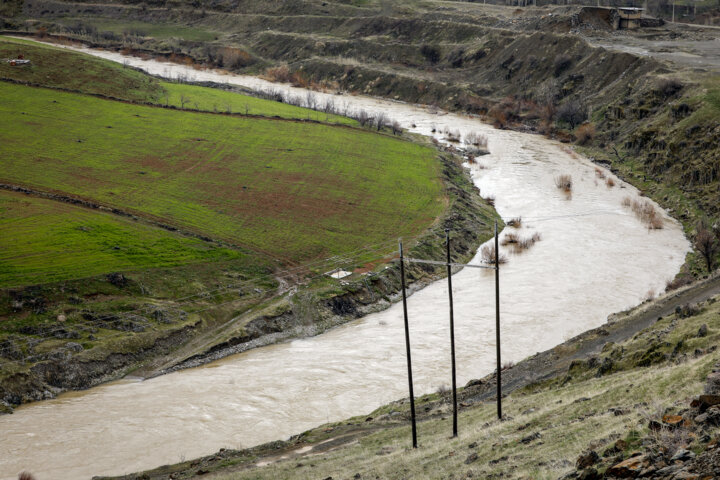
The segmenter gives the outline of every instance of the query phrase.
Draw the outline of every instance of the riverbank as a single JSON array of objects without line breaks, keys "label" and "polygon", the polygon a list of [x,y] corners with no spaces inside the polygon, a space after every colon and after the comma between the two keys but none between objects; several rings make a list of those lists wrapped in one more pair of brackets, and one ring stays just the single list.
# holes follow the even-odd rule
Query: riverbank
[{"label": "riverbank", "polygon": [[[448,390],[418,398],[420,449],[410,449],[408,401],[398,400],[365,415],[313,428],[286,441],[277,441],[244,450],[222,449],[213,455],[139,473],[117,477],[95,477],[128,480],[186,479],[201,475],[214,479],[327,477],[346,478],[368,478],[410,475],[414,478],[444,478],[449,473],[466,478],[492,478],[496,475],[556,479],[569,470],[586,449],[611,452],[579,467],[576,476],[594,465],[601,473],[642,449],[637,439],[647,436],[654,441],[646,446],[670,448],[668,458],[683,447],[699,453],[712,450],[713,424],[696,424],[687,408],[691,397],[703,394],[703,380],[720,358],[715,340],[720,334],[719,306],[720,276],[716,275],[611,318],[607,323],[503,370],[504,420],[493,419],[495,400],[495,375],[471,381],[459,391],[460,438],[448,439],[452,409]],[[688,418],[687,433],[698,429],[702,433],[669,447],[661,436],[652,436],[652,421],[663,426],[663,417],[678,412]],[[422,464],[442,464],[433,468],[419,467],[408,455]],[[533,456],[521,453],[528,445],[533,447]],[[661,433],[676,427],[660,426]]]}]

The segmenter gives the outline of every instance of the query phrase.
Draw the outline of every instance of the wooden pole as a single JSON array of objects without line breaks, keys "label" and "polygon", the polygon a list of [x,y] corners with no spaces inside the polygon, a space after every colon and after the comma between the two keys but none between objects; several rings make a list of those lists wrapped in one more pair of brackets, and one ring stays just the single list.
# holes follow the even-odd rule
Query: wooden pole
[{"label": "wooden pole", "polygon": [[497,383],[496,387],[497,403],[497,414],[499,419],[502,419],[502,398],[501,375],[502,368],[501,361],[500,327],[499,286],[499,260],[500,254],[499,250],[498,229],[497,220],[495,223],[495,280],[496,312],[496,343],[497,377],[496,375]]},{"label": "wooden pole", "polygon": [[402,240],[400,240],[399,243],[400,261],[402,296],[405,332],[406,352],[408,375],[409,391],[409,395],[411,411],[412,433],[412,438],[413,448],[417,448],[416,414],[415,409],[412,372],[411,353],[409,331],[405,281],[404,260]]},{"label": "wooden pole", "polygon": [[458,410],[457,397],[456,374],[455,349],[454,322],[453,300],[452,285],[452,273],[450,251],[450,246],[449,229],[446,229],[447,272],[448,278],[449,307],[450,323],[451,360],[452,384],[453,410],[453,437],[457,437],[458,433]]}]

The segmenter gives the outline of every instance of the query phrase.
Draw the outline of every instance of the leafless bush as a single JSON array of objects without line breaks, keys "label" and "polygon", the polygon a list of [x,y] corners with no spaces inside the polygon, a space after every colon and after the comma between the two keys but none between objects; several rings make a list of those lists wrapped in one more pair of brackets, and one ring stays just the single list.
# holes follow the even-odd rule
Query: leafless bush
[{"label": "leafless bush", "polygon": [[392,133],[395,135],[399,135],[401,132],[402,134],[402,128],[399,122],[397,121],[393,121],[391,125],[392,131]]},{"label": "leafless bush", "polygon": [[[496,264],[496,250],[494,244],[489,244],[481,247],[481,258],[484,263],[491,264]],[[506,263],[507,259],[504,255],[500,254],[497,260],[498,263]]]},{"label": "leafless bush", "polygon": [[307,108],[315,110],[317,107],[317,97],[315,93],[311,91],[307,91],[309,92],[306,92],[305,101],[305,105]]},{"label": "leafless bush", "polygon": [[685,274],[680,274],[675,278],[667,281],[665,291],[668,292],[679,288],[689,284],[693,282],[693,277],[689,275]]},{"label": "leafless bush", "polygon": [[615,181],[610,177],[608,177],[605,183],[608,188],[613,188],[615,185]]},{"label": "leafless bush", "polygon": [[505,246],[519,243],[520,239],[518,235],[514,233],[507,233],[501,241],[501,245]]},{"label": "leafless bush", "polygon": [[645,200],[632,200],[628,197],[625,197],[622,202],[623,206],[631,208],[636,217],[646,224],[648,228],[652,230],[657,229],[662,229],[664,226],[664,222],[661,215],[649,201]]},{"label": "leafless bush", "polygon": [[568,193],[572,191],[572,179],[571,175],[567,174],[562,174],[554,177],[555,184],[557,188],[562,190]]},{"label": "leafless bush", "polygon": [[366,126],[371,120],[370,116],[367,111],[361,109],[361,110],[357,111],[354,118],[355,118],[362,127]]},{"label": "leafless bush", "polygon": [[457,130],[446,130],[446,138],[445,138],[447,141],[455,143],[459,143],[461,139],[461,135],[459,131]]},{"label": "leafless bush", "polygon": [[580,145],[584,145],[593,140],[595,135],[595,126],[591,123],[586,123],[579,126],[576,131],[576,142]]},{"label": "leafless bush", "polygon": [[516,217],[511,219],[505,224],[508,226],[516,228],[520,228],[522,225],[522,218],[520,217]]},{"label": "leafless bush", "polygon": [[530,237],[521,237],[513,232],[507,233],[501,242],[502,246],[511,246],[514,253],[518,253],[522,251],[526,250],[530,248],[537,242],[541,240],[541,235],[536,232]]},{"label": "leafless bush", "polygon": [[328,98],[325,103],[323,110],[326,113],[335,113],[336,111],[335,103],[333,98]]},{"label": "leafless bush", "polygon": [[490,206],[494,206],[495,202],[495,197],[491,195],[489,196],[483,197],[483,198]]},{"label": "leafless bush", "polygon": [[34,476],[29,472],[25,471],[24,471],[20,473],[18,477],[18,480],[36,480]]},{"label": "leafless bush", "polygon": [[515,365],[516,364],[512,361],[507,361],[509,362],[504,362],[501,367],[502,372],[503,371],[513,368]]},{"label": "leafless bush", "polygon": [[271,81],[285,83],[290,83],[290,77],[291,75],[289,67],[286,65],[279,65],[281,66],[267,68],[265,72],[265,77]]},{"label": "leafless bush", "polygon": [[379,131],[387,124],[388,120],[388,119],[387,115],[383,112],[378,112],[380,113],[377,113],[374,119],[376,129]]},{"label": "leafless bush", "polygon": [[485,135],[474,132],[470,132],[465,136],[464,141],[465,144],[474,146],[479,148],[486,149],[487,147],[487,138]]},{"label": "leafless bush", "polygon": [[603,170],[599,168],[596,167],[595,170],[595,175],[600,179],[605,179],[606,177],[606,176]]}]

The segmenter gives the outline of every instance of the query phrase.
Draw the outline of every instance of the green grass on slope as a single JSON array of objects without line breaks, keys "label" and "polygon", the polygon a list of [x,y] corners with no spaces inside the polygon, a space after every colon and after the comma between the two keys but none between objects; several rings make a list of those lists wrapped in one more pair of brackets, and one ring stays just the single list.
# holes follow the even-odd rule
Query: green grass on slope
[{"label": "green grass on slope", "polygon": [[116,270],[134,270],[152,267],[169,267],[201,261],[209,261],[239,259],[245,256],[240,252],[224,248],[213,247],[200,240],[182,236],[107,213],[103,213],[49,200],[30,197],[17,193],[0,191],[0,288],[29,284],[45,283],[90,276]]},{"label": "green grass on slope", "polygon": [[277,116],[283,118],[310,119],[322,122],[357,125],[356,121],[345,117],[334,115],[232,92],[206,87],[164,82],[136,70],[124,67],[118,63],[84,54],[35,42],[5,37],[0,37],[0,58],[16,58],[19,54],[32,61],[30,66],[12,66],[0,62],[0,79],[9,79],[54,88],[67,89],[85,93],[102,95],[133,102],[151,103],[204,111],[246,114],[258,116]]},{"label": "green grass on slope", "polygon": [[192,85],[161,82],[165,92],[158,103],[162,105],[172,105],[178,107],[182,107],[181,96],[186,99],[185,108],[213,112],[224,112],[266,116],[277,116],[283,118],[307,119],[330,123],[336,123],[350,125],[357,125],[356,121],[349,118],[286,104],[253,97],[229,91],[225,91],[217,89]]},{"label": "green grass on slope", "polygon": [[60,88],[114,97],[137,102],[148,102],[159,99],[163,91],[157,80],[136,70],[125,68],[117,63],[96,59],[86,55],[32,42],[22,41],[0,36],[0,58],[16,58],[21,54],[32,63],[28,66],[11,66],[7,63],[0,61],[0,79],[9,79],[51,87]]},{"label": "green grass on slope", "polygon": [[413,236],[428,227],[443,210],[439,165],[431,148],[357,129],[299,122],[245,118],[187,112],[134,105],[39,88],[0,83],[0,157],[4,158],[0,181],[66,192],[146,215],[285,259],[300,260],[344,252],[400,236]]}]

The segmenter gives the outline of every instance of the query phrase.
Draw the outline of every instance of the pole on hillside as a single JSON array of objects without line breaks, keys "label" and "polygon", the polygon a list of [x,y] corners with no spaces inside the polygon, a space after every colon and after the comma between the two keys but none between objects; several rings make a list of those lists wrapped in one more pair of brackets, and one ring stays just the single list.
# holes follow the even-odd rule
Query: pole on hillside
[{"label": "pole on hillside", "polygon": [[450,246],[449,229],[445,229],[446,237],[447,265],[449,303],[450,325],[451,359],[452,383],[453,409],[453,437],[457,437],[458,433],[458,409],[457,398],[456,375],[455,348],[454,323],[453,298],[452,287],[452,273],[450,251]]},{"label": "pole on hillside", "polygon": [[417,440],[416,419],[412,372],[410,341],[406,294],[404,263],[403,249],[402,240],[399,241],[400,265],[403,309],[405,333],[406,353],[408,373],[409,393],[411,413],[412,431],[412,438],[413,448],[417,448]]},{"label": "pole on hillside", "polygon": [[495,225],[495,287],[496,305],[496,344],[497,374],[496,378],[497,386],[496,384],[497,390],[496,394],[497,398],[497,414],[499,419],[502,419],[502,398],[501,375],[502,368],[501,361],[500,332],[499,281],[499,256],[500,258],[498,235],[498,225],[496,220]]}]

